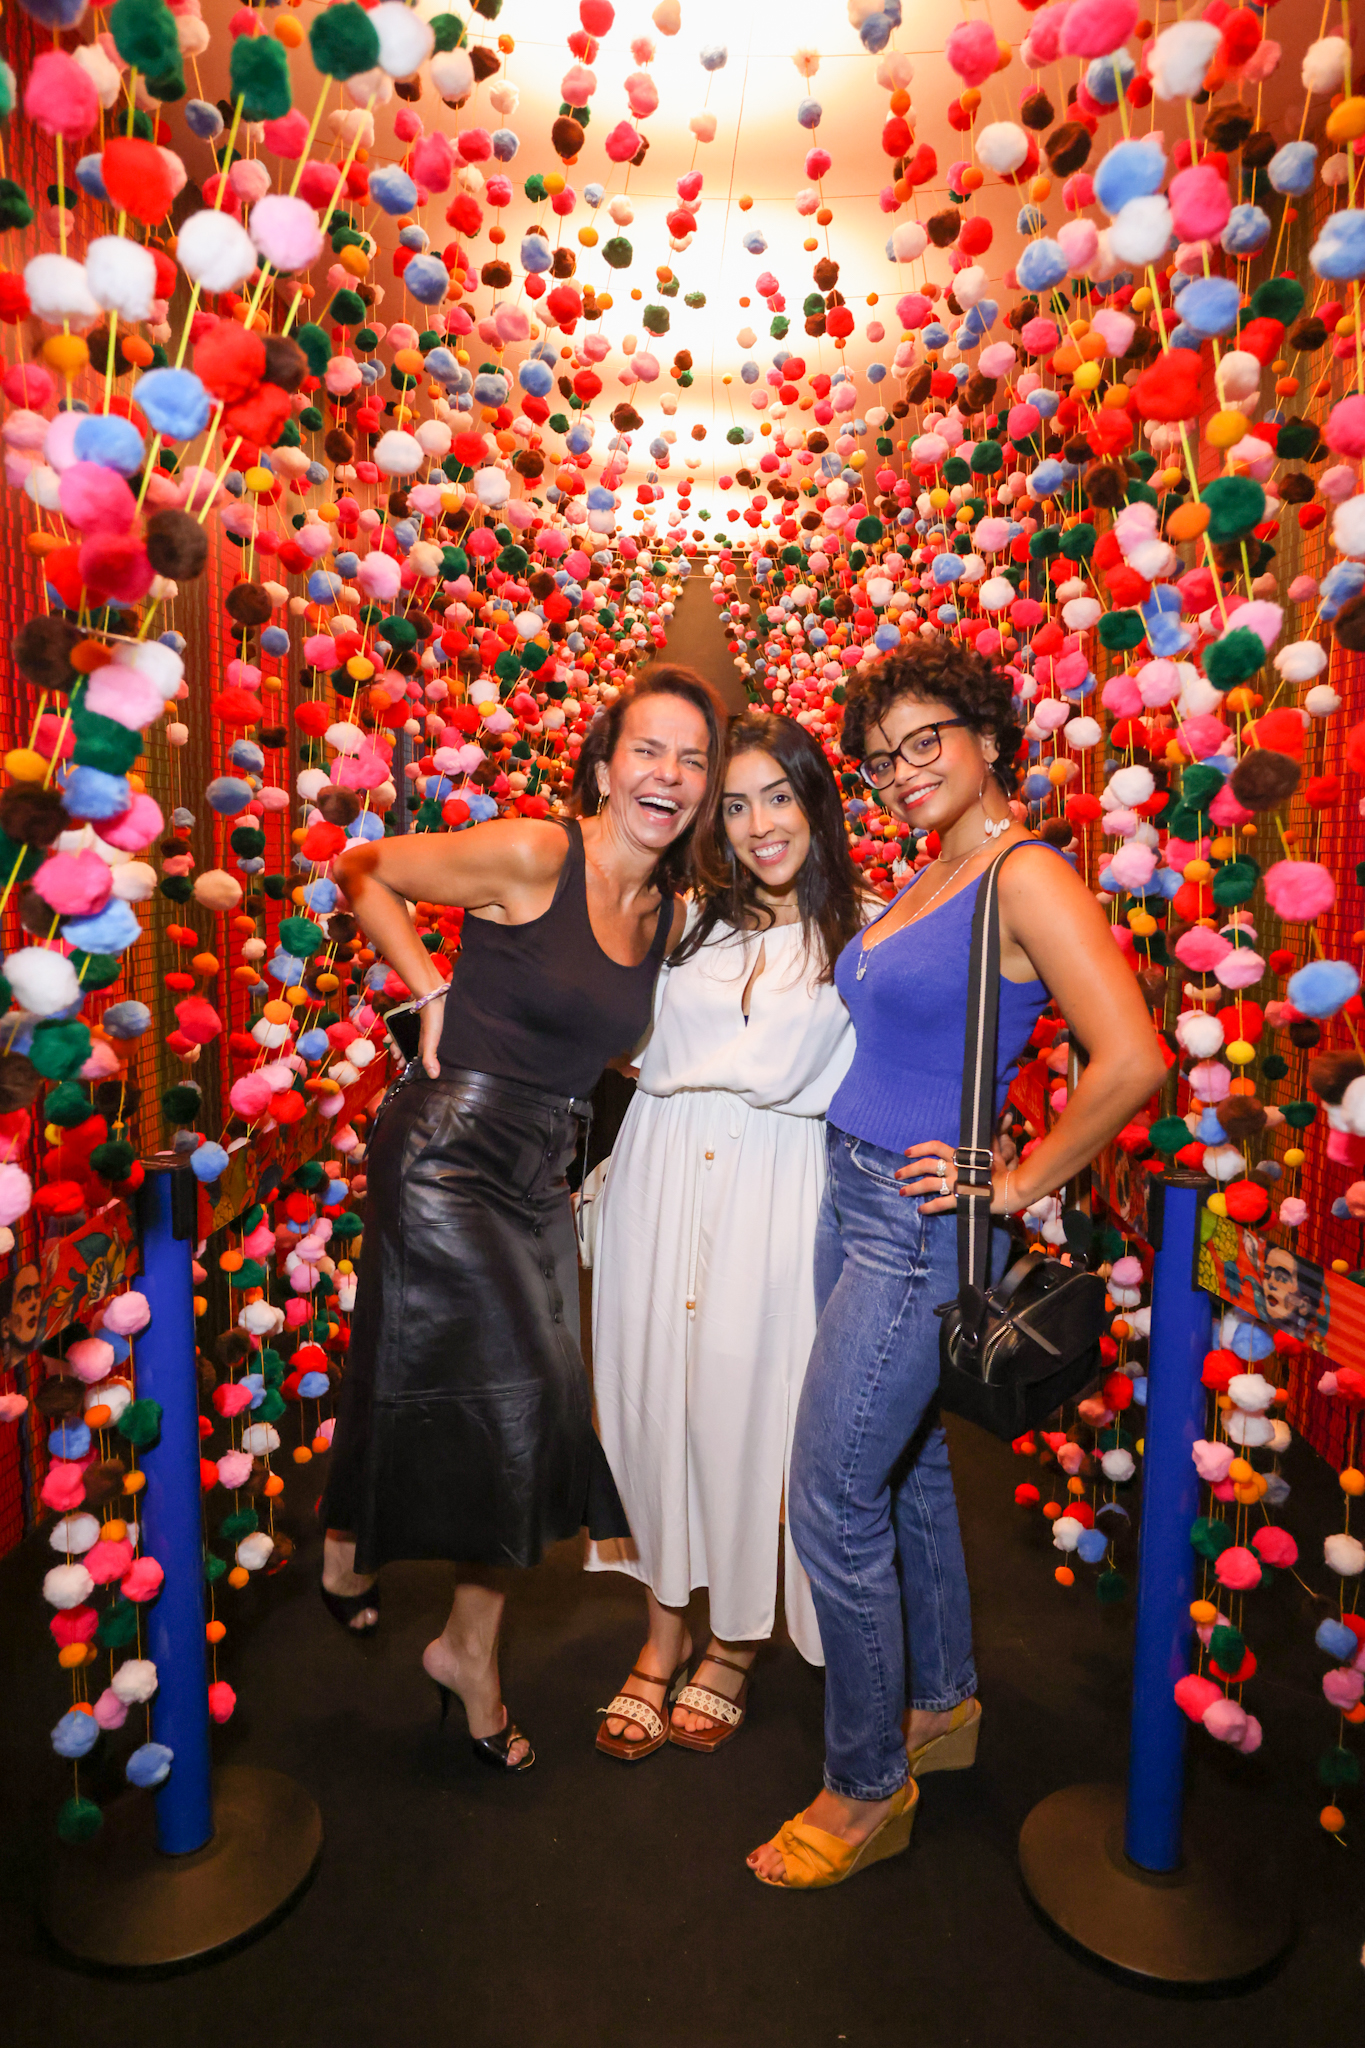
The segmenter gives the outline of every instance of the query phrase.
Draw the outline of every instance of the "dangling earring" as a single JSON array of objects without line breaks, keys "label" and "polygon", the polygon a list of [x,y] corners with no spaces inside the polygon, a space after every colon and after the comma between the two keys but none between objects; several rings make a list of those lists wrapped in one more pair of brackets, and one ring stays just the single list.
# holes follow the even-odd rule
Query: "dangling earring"
[{"label": "dangling earring", "polygon": [[595,816],[600,815],[608,794],[599,780],[597,784],[597,802],[593,814]]}]

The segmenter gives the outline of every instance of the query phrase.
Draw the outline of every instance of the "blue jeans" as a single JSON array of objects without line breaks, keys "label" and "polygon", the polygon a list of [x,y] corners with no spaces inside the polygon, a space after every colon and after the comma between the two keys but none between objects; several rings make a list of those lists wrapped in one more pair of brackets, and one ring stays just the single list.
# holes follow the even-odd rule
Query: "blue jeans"
[{"label": "blue jeans", "polygon": [[[905,1159],[829,1127],[829,1175],[817,1229],[815,1271],[819,1324],[798,1410],[789,1485],[789,1530],[810,1579],[826,1661],[826,1787],[839,1795],[865,1801],[887,1799],[909,1775],[901,1720],[906,1708],[946,1711],[976,1692],[969,1595],[945,1435],[937,1410],[940,1322],[933,1309],[958,1293],[955,1214],[924,1215],[918,1199],[903,1197],[893,1175]],[[998,1273],[1008,1241],[1000,1230],[991,1269]]]}]

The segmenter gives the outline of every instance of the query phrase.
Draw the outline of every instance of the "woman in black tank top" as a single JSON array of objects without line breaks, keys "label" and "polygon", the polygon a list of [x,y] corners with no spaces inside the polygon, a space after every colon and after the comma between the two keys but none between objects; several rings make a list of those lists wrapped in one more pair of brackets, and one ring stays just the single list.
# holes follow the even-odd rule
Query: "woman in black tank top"
[{"label": "woman in black tank top", "polygon": [[[502,1704],[495,1649],[503,1599],[489,1569],[536,1564],[546,1547],[588,1526],[595,1537],[630,1533],[591,1419],[588,1382],[577,1340],[577,1254],[565,1178],[592,1090],[609,1060],[632,1049],[648,1028],[655,974],[681,929],[693,827],[715,810],[726,716],[711,687],[689,669],[660,668],[591,727],[576,766],[570,819],[492,822],[459,832],[367,843],[346,856],[338,877],[366,934],[425,1005],[419,1054],[378,1114],[368,1154],[366,1224],[356,1304],[325,1501],[324,1601],[340,1623],[363,1630],[378,1622],[378,1568],[393,1559],[448,1559],[463,1567],[447,1624],[422,1658],[447,1707],[452,1692],[464,1702],[476,1754],[498,1768],[527,1769],[534,1754]],[[465,908],[461,953],[445,986],[405,907],[413,899]]]}]

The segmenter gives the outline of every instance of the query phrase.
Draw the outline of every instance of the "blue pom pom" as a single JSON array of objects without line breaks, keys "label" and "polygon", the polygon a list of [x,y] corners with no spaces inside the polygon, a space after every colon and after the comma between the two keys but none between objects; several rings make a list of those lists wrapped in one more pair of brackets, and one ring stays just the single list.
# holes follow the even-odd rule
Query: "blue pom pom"
[{"label": "blue pom pom", "polygon": [[576,455],[584,454],[591,448],[593,440],[593,427],[590,421],[580,419],[572,424],[565,438],[566,445],[570,452]]},{"label": "blue pom pom", "polygon": [[1040,499],[1047,499],[1054,495],[1064,486],[1063,466],[1054,458],[1049,457],[1036,465],[1029,480],[1032,493]]},{"label": "blue pom pom", "polygon": [[1044,216],[1039,208],[1031,204],[1020,209],[1016,219],[1016,232],[1024,236],[1034,236],[1042,233],[1046,224]]},{"label": "blue pom pom", "polygon": [[758,229],[752,229],[745,234],[742,239],[743,246],[748,253],[757,255],[766,252],[768,245],[765,235]]},{"label": "blue pom pom", "polygon": [[321,1399],[329,1392],[330,1383],[327,1373],[320,1371],[311,1371],[303,1374],[299,1381],[297,1391],[303,1399]]},{"label": "blue pom pom", "polygon": [[148,1789],[158,1786],[169,1776],[173,1760],[173,1751],[163,1743],[147,1742],[135,1749],[129,1757],[124,1770],[128,1781],[139,1788]]},{"label": "blue pom pom", "polygon": [[1136,139],[1117,143],[1104,157],[1094,174],[1095,199],[1111,217],[1116,216],[1130,199],[1151,195],[1159,191],[1164,181],[1167,167],[1165,153],[1157,140]]},{"label": "blue pom pom", "polygon": [[210,806],[216,814],[223,816],[234,816],[246,809],[252,800],[253,792],[249,783],[237,777],[217,776],[208,783],[205,793]]},{"label": "blue pom pom", "polygon": [[373,812],[361,812],[346,829],[348,838],[354,840],[373,841],[384,837],[383,820]]},{"label": "blue pom pom", "polygon": [[62,788],[63,806],[71,817],[82,820],[98,821],[122,815],[132,804],[132,792],[126,778],[86,765],[79,765],[72,769]]},{"label": "blue pom pom", "polygon": [[109,468],[126,477],[133,475],[141,468],[144,456],[144,442],[132,421],[117,415],[92,414],[84,417],[76,429],[73,446],[77,460]]},{"label": "blue pom pom", "polygon": [[605,188],[602,184],[595,182],[590,182],[583,188],[583,198],[590,208],[597,210],[602,203],[605,196]]},{"label": "blue pom pom", "polygon": [[120,953],[141,938],[141,925],[131,905],[119,898],[112,898],[97,915],[64,920],[60,935],[71,944],[87,952]]},{"label": "blue pom pom", "polygon": [[1243,1320],[1236,1323],[1227,1339],[1227,1346],[1237,1357],[1249,1363],[1253,1363],[1271,1355],[1274,1349],[1273,1337],[1255,1321]]},{"label": "blue pom pom", "polygon": [[198,140],[213,141],[224,131],[224,118],[216,106],[202,99],[191,99],[186,102],[184,109],[186,125]]},{"label": "blue pom pom", "polygon": [[370,172],[368,183],[369,198],[390,216],[396,216],[412,210],[417,204],[418,189],[414,180],[395,165],[381,165]]},{"label": "blue pom pom", "polygon": [[1341,1662],[1353,1660],[1358,1646],[1355,1634],[1345,1623],[1329,1616],[1318,1625],[1314,1639],[1316,1647],[1327,1655]]},{"label": "blue pom pom", "polygon": [[79,159],[75,167],[75,176],[77,184],[84,193],[107,204],[109,196],[104,181],[102,167],[102,158],[100,154],[90,154]]},{"label": "blue pom pom", "polygon": [[1235,279],[1210,276],[1194,279],[1180,297],[1179,310],[1182,321],[1201,337],[1218,336],[1228,333],[1235,324],[1240,303],[1240,287]]},{"label": "blue pom pom", "polygon": [[1103,1560],[1108,1550],[1108,1538],[1103,1530],[1091,1527],[1082,1530],[1076,1545],[1077,1554],[1086,1564],[1097,1564]]},{"label": "blue pom pom", "polygon": [[1357,971],[1349,962],[1331,959],[1313,960],[1291,976],[1286,991],[1289,1002],[1306,1017],[1320,1019],[1332,1016],[1359,991],[1360,981]]},{"label": "blue pom pom", "polygon": [[238,738],[231,746],[228,757],[231,764],[246,773],[260,774],[264,768],[264,752],[255,742],[245,738]]},{"label": "blue pom pom", "polygon": [[497,803],[495,799],[483,793],[471,792],[465,795],[464,800],[469,807],[472,823],[485,822],[497,815]]},{"label": "blue pom pom", "polygon": [[492,132],[491,139],[494,157],[498,162],[505,163],[512,161],[518,152],[520,145],[519,138],[514,131],[506,128],[500,128]]},{"label": "blue pom pom", "polygon": [[91,1431],[85,1423],[69,1421],[58,1425],[49,1432],[48,1447],[50,1455],[61,1460],[76,1460],[84,1457],[91,1447]]},{"label": "blue pom pom", "polygon": [[111,1035],[121,1040],[130,1040],[142,1035],[151,1026],[152,1018],[149,1007],[138,1001],[129,999],[114,1004],[105,1011],[101,1020],[102,1028]]},{"label": "blue pom pom", "polygon": [[702,49],[700,53],[701,67],[709,72],[715,72],[724,67],[728,61],[728,48],[722,45],[712,45]]},{"label": "blue pom pom", "polygon": [[1068,260],[1059,243],[1046,237],[1027,243],[1019,256],[1016,267],[1020,288],[1031,293],[1046,291],[1061,283],[1066,276],[1069,268]]},{"label": "blue pom pom", "polygon": [[325,1030],[315,1027],[301,1033],[295,1043],[295,1048],[301,1057],[310,1062],[326,1057],[331,1047]]},{"label": "blue pom pom", "polygon": [[870,54],[879,54],[886,48],[893,30],[893,24],[889,14],[878,12],[865,18],[860,25],[859,34],[864,47]]},{"label": "blue pom pom", "polygon": [[797,110],[797,121],[804,129],[812,131],[818,128],[823,116],[822,103],[808,96],[799,102]]},{"label": "blue pom pom", "polygon": [[1041,801],[1052,791],[1053,786],[1048,775],[1039,770],[1026,775],[1023,785],[1023,791],[1026,801],[1031,802]]},{"label": "blue pom pom", "polygon": [[931,566],[931,579],[934,584],[941,587],[956,583],[963,575],[963,559],[954,554],[945,553],[934,557]]},{"label": "blue pom pom", "polygon": [[194,1150],[189,1156],[190,1167],[197,1180],[202,1184],[217,1182],[228,1167],[228,1152],[220,1145],[213,1142],[206,1142]]},{"label": "blue pom pom", "polygon": [[339,892],[336,883],[326,878],[320,878],[305,887],[303,894],[306,908],[318,917],[327,916],[335,909]]},{"label": "blue pom pom", "polygon": [[264,654],[277,657],[287,654],[290,644],[288,630],[277,626],[269,626],[262,630],[260,638],[261,649]]},{"label": "blue pom pom", "polygon": [[510,379],[501,373],[484,371],[475,378],[473,386],[473,398],[477,405],[496,408],[505,404],[510,393]]},{"label": "blue pom pom", "polygon": [[523,237],[520,255],[522,268],[529,273],[545,273],[550,270],[553,260],[553,252],[547,240],[541,235],[528,234]]},{"label": "blue pom pom", "polygon": [[899,626],[888,623],[883,623],[877,627],[874,636],[874,643],[880,652],[888,652],[899,645],[901,637]]},{"label": "blue pom pom", "polygon": [[326,605],[334,602],[339,597],[342,587],[342,579],[334,573],[322,570],[314,570],[309,577],[307,587],[308,596],[313,603],[320,605]]},{"label": "blue pom pom", "polygon": [[1353,280],[1365,275],[1365,210],[1347,209],[1330,215],[1310,252],[1310,263],[1317,276],[1336,282]]},{"label": "blue pom pom", "polygon": [[1115,106],[1136,71],[1136,62],[1126,49],[1120,47],[1111,54],[1093,60],[1086,71],[1085,80],[1087,90],[1100,105]]},{"label": "blue pom pom", "polygon": [[1315,145],[1306,141],[1296,140],[1282,146],[1271,159],[1266,168],[1266,176],[1273,190],[1285,196],[1301,196],[1311,189],[1315,176],[1318,152]]},{"label": "blue pom pom", "polygon": [[165,439],[179,441],[193,439],[207,427],[212,408],[209,396],[200,379],[192,371],[168,367],[150,370],[138,379],[132,395],[154,430]]},{"label": "blue pom pom", "polygon": [[99,1739],[100,1728],[92,1713],[79,1711],[73,1708],[63,1715],[51,1732],[52,1747],[59,1756],[69,1760],[77,1760],[88,1755]]},{"label": "blue pom pom", "polygon": [[424,251],[430,247],[430,237],[425,230],[415,223],[401,230],[398,238],[400,246],[419,252]]},{"label": "blue pom pom", "polygon": [[73,28],[80,22],[85,12],[85,0],[22,0],[24,12],[42,27],[56,31]]},{"label": "blue pom pom", "polygon": [[403,286],[420,305],[436,305],[443,301],[450,287],[450,276],[444,264],[436,256],[420,255],[413,258],[403,273]]},{"label": "blue pom pom", "polygon": [[1233,207],[1227,223],[1220,238],[1222,248],[1228,253],[1241,257],[1254,255],[1264,247],[1269,237],[1272,225],[1268,215],[1251,203],[1242,203]]}]

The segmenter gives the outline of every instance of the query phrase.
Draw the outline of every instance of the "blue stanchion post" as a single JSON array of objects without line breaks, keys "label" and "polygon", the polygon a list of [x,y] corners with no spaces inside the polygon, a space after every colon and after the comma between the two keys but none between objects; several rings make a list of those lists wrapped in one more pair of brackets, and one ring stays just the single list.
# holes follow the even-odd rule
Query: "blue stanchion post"
[{"label": "blue stanchion post", "polygon": [[1174,1699],[1174,1686],[1188,1671],[1195,1562],[1188,1532],[1199,1511],[1199,1478],[1191,1456],[1193,1443],[1204,1434],[1207,1398],[1200,1371],[1211,1341],[1210,1297],[1193,1285],[1203,1187],[1175,1182],[1165,1188],[1161,1238],[1153,1275],[1136,1616],[1135,1661],[1125,1825],[1125,1854],[1149,1872],[1170,1872],[1181,1864],[1186,1718]]},{"label": "blue stanchion post", "polygon": [[150,1164],[140,1196],[142,1272],[135,1284],[151,1304],[151,1322],[136,1344],[138,1396],[157,1400],[162,1410],[160,1440],[141,1457],[147,1483],[142,1498],[143,1550],[163,1567],[164,1585],[148,1613],[148,1653],[158,1668],[158,1689],[153,1701],[153,1738],[173,1750],[172,1772],[156,1794],[157,1846],[166,1854],[183,1855],[203,1847],[213,1834],[213,1815],[199,1465],[200,1451],[192,1270],[196,1184],[187,1167]]}]

